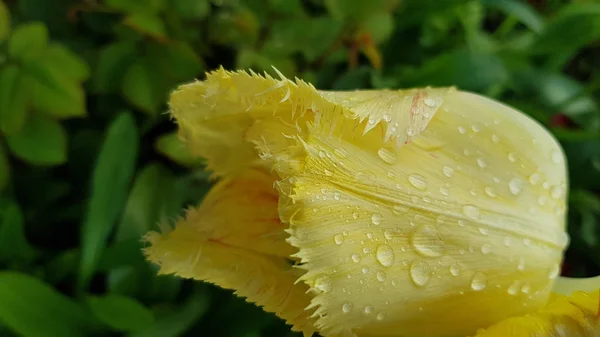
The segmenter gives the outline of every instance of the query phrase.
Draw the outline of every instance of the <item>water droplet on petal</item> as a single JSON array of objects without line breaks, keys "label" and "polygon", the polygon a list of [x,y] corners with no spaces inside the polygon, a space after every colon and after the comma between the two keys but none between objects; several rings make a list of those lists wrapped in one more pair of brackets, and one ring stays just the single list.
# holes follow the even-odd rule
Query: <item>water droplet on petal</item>
[{"label": "water droplet on petal", "polygon": [[486,194],[487,195],[492,198],[495,198],[497,195],[491,187],[486,187],[484,190]]},{"label": "water droplet on petal", "polygon": [[344,241],[344,236],[341,234],[337,234],[334,236],[334,240],[337,245],[341,245]]},{"label": "water droplet on petal", "polygon": [[525,260],[522,256],[521,258],[520,256],[519,261],[517,266],[517,270],[521,271],[524,270],[525,266]]},{"label": "water droplet on petal", "polygon": [[554,279],[559,276],[560,270],[560,266],[557,264],[556,264],[552,266],[549,272],[548,277],[550,279]]},{"label": "water droplet on petal", "polygon": [[355,253],[353,255],[352,253],[351,259],[356,263],[358,263],[360,261],[360,257],[359,254]]},{"label": "water droplet on petal", "polygon": [[477,161],[478,166],[482,168],[488,167],[487,166],[487,162],[482,158],[478,158]]},{"label": "water droplet on petal", "polygon": [[494,143],[498,143],[500,140],[500,139],[497,135],[493,134],[492,136],[492,140]]},{"label": "water droplet on petal", "polygon": [[463,206],[463,213],[468,217],[474,219],[479,219],[480,217],[480,211],[478,207],[471,205],[467,205]]},{"label": "water droplet on petal", "polygon": [[334,154],[340,158],[346,158],[347,154],[347,150],[346,150],[343,148],[337,148],[334,150]]},{"label": "water droplet on petal", "polygon": [[451,275],[456,276],[460,275],[461,269],[460,265],[456,263],[450,266],[449,269]]},{"label": "water droplet on petal", "polygon": [[564,191],[562,187],[558,186],[553,186],[550,191],[552,199],[558,199],[562,196]]},{"label": "water droplet on petal", "polygon": [[431,270],[429,265],[425,262],[417,260],[414,260],[411,264],[409,268],[409,274],[412,281],[418,286],[422,287],[426,285],[430,282],[431,278]]},{"label": "water droplet on petal", "polygon": [[353,212],[352,215],[353,219],[356,219],[354,220],[358,219],[359,215],[358,212]]},{"label": "water droplet on petal", "polygon": [[420,190],[425,190],[427,187],[427,181],[425,177],[419,174],[414,173],[416,174],[411,174],[407,177],[411,185]]},{"label": "water droplet on petal", "polygon": [[506,236],[505,238],[504,236],[503,242],[505,246],[509,247],[511,245],[511,241],[510,237]]},{"label": "water droplet on petal", "polygon": [[520,282],[518,281],[514,281],[509,287],[507,290],[508,294],[513,296],[517,294],[519,290],[520,286]]},{"label": "water droplet on petal", "polygon": [[443,168],[443,172],[446,177],[452,177],[454,173],[454,169],[453,168],[448,166],[444,166]]},{"label": "water droplet on petal", "polygon": [[561,162],[562,160],[562,156],[561,152],[557,150],[553,150],[551,153],[551,156],[553,163],[557,164]]},{"label": "water droplet on petal", "polygon": [[376,277],[378,281],[383,282],[386,280],[387,276],[385,272],[381,270],[380,270],[376,272]]},{"label": "water droplet on petal", "polygon": [[516,178],[514,178],[509,181],[509,189],[512,194],[516,196],[516,195],[520,194],[523,188],[523,183],[520,179]]},{"label": "water droplet on petal", "polygon": [[407,212],[408,212],[409,208],[408,206],[398,204],[393,206],[393,213],[397,215],[403,214]]},{"label": "water droplet on petal", "polygon": [[466,129],[464,127],[460,126],[457,127],[459,128],[457,128],[460,134],[464,134],[466,133]]},{"label": "water droplet on petal", "polygon": [[478,229],[481,234],[483,235],[487,235],[489,234],[489,230],[488,229],[484,227],[481,227]]},{"label": "water droplet on petal", "polygon": [[392,265],[394,261],[395,257],[394,251],[393,250],[390,246],[386,245],[380,245],[377,247],[376,254],[376,258],[379,263],[383,266],[388,267]]},{"label": "water droplet on petal", "polygon": [[430,98],[426,98],[425,100],[424,98],[424,104],[427,106],[432,108],[436,106],[435,100],[434,100]]},{"label": "water droplet on petal", "polygon": [[369,268],[368,266],[364,266],[361,268],[361,272],[364,274],[367,274],[369,272]]},{"label": "water droplet on petal", "polygon": [[528,283],[524,283],[521,288],[521,292],[525,293],[526,294],[530,293],[531,289],[531,285]]},{"label": "water droplet on petal", "polygon": [[322,291],[323,292],[327,292],[331,291],[332,285],[330,277],[326,275],[325,275],[318,277],[315,281],[314,286],[315,288]]},{"label": "water droplet on petal", "polygon": [[381,224],[383,216],[379,213],[373,213],[371,217],[371,220],[374,225],[378,225]]},{"label": "water droplet on petal", "polygon": [[480,291],[486,288],[487,284],[487,277],[484,273],[480,272],[476,272],[473,277],[471,281],[471,288],[475,291]]},{"label": "water droplet on petal", "polygon": [[396,152],[392,149],[388,148],[380,148],[378,151],[378,156],[386,163],[391,164],[395,164],[397,161],[397,156]]},{"label": "water droplet on petal", "polygon": [[541,196],[539,197],[538,198],[538,203],[540,206],[544,206],[548,198],[545,196]]},{"label": "water droplet on petal", "polygon": [[534,173],[529,177],[529,180],[530,184],[535,186],[536,185],[541,181],[541,176],[538,172]]},{"label": "water droplet on petal", "polygon": [[383,320],[386,316],[386,312],[380,312],[376,317],[376,319],[380,321]]},{"label": "water droplet on petal", "polygon": [[349,302],[342,304],[342,310],[344,313],[348,313],[352,311],[353,305],[353,304]]},{"label": "water droplet on petal", "polygon": [[334,200],[340,200],[341,198],[341,194],[338,192],[334,192],[333,196]]},{"label": "water droplet on petal", "polygon": [[490,244],[484,243],[481,247],[480,249],[482,254],[486,255],[490,253],[492,248]]},{"label": "water droplet on petal", "polygon": [[441,256],[444,248],[444,243],[440,236],[439,232],[432,226],[428,225],[424,225],[417,228],[413,233],[411,237],[411,243],[417,252],[424,256],[433,257]]},{"label": "water droplet on petal", "polygon": [[388,113],[387,113],[383,115],[383,120],[389,123],[390,121],[391,123],[392,118],[390,114]]},{"label": "water droplet on petal", "polygon": [[509,152],[508,154],[508,158],[510,162],[516,162],[517,158],[517,157],[516,153],[512,152]]},{"label": "water droplet on petal", "polygon": [[448,188],[442,186],[439,190],[442,195],[447,196],[449,195],[449,191]]},{"label": "water droplet on petal", "polygon": [[368,315],[369,314],[370,314],[374,311],[374,307],[371,305],[367,305],[364,309],[364,313]]},{"label": "water droplet on petal", "polygon": [[524,238],[522,241],[524,246],[530,246],[531,244],[531,239],[527,238]]},{"label": "water droplet on petal", "polygon": [[479,125],[475,124],[472,124],[471,129],[475,132],[479,132],[481,130]]}]

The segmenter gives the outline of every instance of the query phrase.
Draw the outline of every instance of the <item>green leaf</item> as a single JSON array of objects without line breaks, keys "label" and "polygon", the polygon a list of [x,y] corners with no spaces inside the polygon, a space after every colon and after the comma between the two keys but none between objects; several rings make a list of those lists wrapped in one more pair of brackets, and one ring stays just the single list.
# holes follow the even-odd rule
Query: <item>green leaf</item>
[{"label": "green leaf", "polygon": [[166,30],[163,21],[161,17],[155,14],[144,12],[135,12],[124,19],[123,23],[128,26],[141,33],[149,35],[155,38],[163,39],[166,38]]},{"label": "green leaf", "polygon": [[165,5],[165,0],[106,0],[105,4],[112,8],[128,12],[149,12],[154,13],[163,9]]},{"label": "green leaf", "polygon": [[65,118],[86,115],[85,98],[85,94],[82,87],[74,77],[78,77],[87,76],[80,62],[75,61],[70,70],[65,69],[65,65],[64,61],[56,58],[55,52],[48,53],[44,52],[41,57],[37,58],[26,63],[24,69],[27,74],[29,83],[33,96],[32,105],[36,110],[44,112],[56,118]]},{"label": "green leaf", "polygon": [[148,48],[148,57],[149,67],[160,73],[162,81],[167,81],[167,86],[179,84],[184,81],[189,81],[194,79],[204,71],[204,67],[200,58],[189,44],[182,42],[172,42],[167,45],[161,44],[151,44]]},{"label": "green leaf", "polygon": [[590,3],[588,4],[574,4],[566,6],[551,20],[541,32],[534,44],[532,50],[537,53],[548,54],[569,52],[573,54],[583,47],[600,38],[600,4],[596,3]]},{"label": "green leaf", "polygon": [[2,210],[0,228],[0,261],[9,262],[15,262],[28,263],[32,261],[35,256],[35,249],[30,245],[25,236],[23,215],[19,206],[15,203],[11,202]]},{"label": "green leaf", "polygon": [[35,337],[50,337],[81,336],[90,335],[98,326],[97,322],[83,307],[39,280],[31,276],[14,272],[0,272],[0,321],[22,336]]},{"label": "green leaf", "polygon": [[10,178],[10,163],[3,145],[0,145],[0,190],[4,189],[8,183]]},{"label": "green leaf", "polygon": [[0,2],[0,43],[2,42],[9,36],[11,28],[10,23],[11,25],[11,18],[10,13],[5,3],[4,2]]},{"label": "green leaf", "polygon": [[172,5],[171,5],[180,18],[187,19],[202,19],[206,17],[210,12],[210,5],[208,0],[196,0],[192,1],[188,0],[172,0]]},{"label": "green leaf", "polygon": [[114,329],[120,331],[139,331],[154,323],[154,318],[153,314],[150,310],[134,299],[114,294],[110,294],[102,297],[96,296],[90,296],[86,298],[86,302],[89,307],[96,317]]},{"label": "green leaf", "polygon": [[134,63],[130,66],[125,74],[122,84],[122,91],[126,99],[134,105],[150,115],[155,115],[158,111],[160,105],[164,100],[166,93],[161,90],[161,80],[158,76],[154,67],[153,68],[147,58]]},{"label": "green leaf", "polygon": [[63,73],[64,77],[68,78],[76,82],[81,82],[87,79],[90,75],[90,71],[88,66],[83,59],[61,44],[51,43],[45,51],[42,56],[46,64],[50,65],[54,68],[61,69]]},{"label": "green leaf", "polygon": [[198,157],[194,157],[184,143],[180,140],[176,131],[171,133],[160,136],[155,143],[155,149],[159,152],[180,165],[192,167],[197,167],[204,164],[205,160]]},{"label": "green leaf", "polygon": [[205,314],[209,308],[210,302],[209,292],[202,285],[196,286],[196,290],[192,294],[182,305],[176,307],[170,312],[164,315],[158,316],[155,323],[138,332],[126,335],[126,337],[176,337],[180,336],[190,328],[192,324]]},{"label": "green leaf", "polygon": [[81,245],[82,249],[78,285],[80,291],[84,289],[95,271],[99,259],[125,202],[134,171],[138,148],[138,130],[133,118],[127,111],[118,115],[108,128],[105,139],[96,162],[92,179],[91,194],[88,200],[87,211],[81,231]]},{"label": "green leaf", "polygon": [[98,58],[98,62],[94,70],[93,79],[94,88],[100,93],[105,93],[114,92],[119,90],[125,74],[127,70],[136,59],[135,43],[128,41],[118,41],[106,47],[99,52]]},{"label": "green leaf", "polygon": [[0,92],[0,129],[4,135],[9,135],[17,133],[22,129],[27,117],[27,111],[29,96],[28,94],[29,90],[22,72],[15,64],[11,64],[3,68],[0,68],[0,86],[2,89]]},{"label": "green leaf", "polygon": [[372,16],[365,20],[362,27],[368,32],[370,33],[372,38],[375,43],[381,43],[389,39],[394,29],[394,22],[393,17],[391,13],[381,13]]},{"label": "green leaf", "polygon": [[506,14],[517,18],[531,30],[535,32],[539,32],[543,29],[544,25],[543,19],[530,5],[525,2],[513,0],[483,0],[482,3],[486,6],[498,9]]},{"label": "green leaf", "polygon": [[16,27],[11,36],[9,41],[8,50],[9,54],[14,57],[20,59],[28,59],[34,57],[38,57],[41,52],[46,48],[48,41],[48,31],[45,25],[36,21],[35,23],[22,24]]},{"label": "green leaf", "polygon": [[14,155],[31,164],[38,165],[46,165],[50,166],[62,164],[67,160],[67,135],[65,130],[58,122],[43,116],[36,115],[32,115],[19,133],[5,137],[9,148]]},{"label": "green leaf", "polygon": [[173,195],[174,178],[172,172],[157,164],[152,164],[143,168],[138,174],[135,180],[132,188],[120,223],[117,229],[116,238],[117,241],[136,238],[140,238],[146,233],[154,228],[158,222],[164,221],[177,215],[183,201],[181,197]]},{"label": "green leaf", "polygon": [[346,21],[346,20],[358,22],[366,20],[373,15],[380,14],[383,12],[390,12],[401,2],[398,0],[374,0],[370,1],[358,0],[325,0],[325,5],[329,13],[335,18],[342,21]]}]

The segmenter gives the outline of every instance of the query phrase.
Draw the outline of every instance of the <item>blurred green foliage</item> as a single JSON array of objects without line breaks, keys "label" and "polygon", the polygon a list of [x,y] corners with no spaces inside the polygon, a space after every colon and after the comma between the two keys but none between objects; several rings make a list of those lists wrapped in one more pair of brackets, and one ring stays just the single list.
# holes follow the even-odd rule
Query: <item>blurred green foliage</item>
[{"label": "blurred green foliage", "polygon": [[197,204],[210,187],[202,160],[191,157],[176,137],[164,103],[176,85],[202,77],[205,71],[221,66],[272,72],[272,64],[288,77],[298,76],[323,89],[389,88],[454,85],[499,99],[525,111],[553,131],[568,155],[571,179],[569,222],[571,240],[564,271],[573,276],[595,275],[600,271],[600,117],[600,3],[595,1],[521,0],[196,0],[6,0],[0,3],[0,268],[0,336],[128,336],[133,337],[210,336],[293,336],[280,320],[222,290],[200,283],[156,274],[156,268],[145,262],[140,250],[140,235],[180,216],[185,206]]}]

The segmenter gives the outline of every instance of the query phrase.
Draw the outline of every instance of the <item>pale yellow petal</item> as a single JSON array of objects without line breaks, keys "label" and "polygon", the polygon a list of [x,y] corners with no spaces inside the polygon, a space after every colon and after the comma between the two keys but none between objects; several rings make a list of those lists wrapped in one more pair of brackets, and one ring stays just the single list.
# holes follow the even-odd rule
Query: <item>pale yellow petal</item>
[{"label": "pale yellow petal", "polygon": [[297,330],[310,334],[314,329],[305,309],[311,299],[306,293],[308,288],[303,284],[295,284],[299,275],[287,259],[295,250],[284,241],[284,228],[277,214],[277,195],[272,187],[273,179],[270,175],[258,170],[248,170],[239,175],[220,181],[207,196],[199,208],[188,211],[185,219],[179,221],[173,230],[164,234],[150,233],[145,240],[151,245],[144,250],[149,260],[161,266],[160,272],[210,282],[227,289],[233,289],[240,295],[285,319]]}]

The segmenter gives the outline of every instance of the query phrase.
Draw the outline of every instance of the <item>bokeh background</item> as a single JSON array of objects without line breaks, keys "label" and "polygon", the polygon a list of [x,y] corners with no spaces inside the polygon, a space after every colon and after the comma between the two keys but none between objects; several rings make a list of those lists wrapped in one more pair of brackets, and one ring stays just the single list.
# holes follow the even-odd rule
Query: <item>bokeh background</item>
[{"label": "bokeh background", "polygon": [[171,89],[220,66],[272,72],[272,64],[288,77],[301,77],[321,89],[392,88],[452,85],[492,97],[523,110],[551,130],[561,142],[568,157],[571,180],[569,222],[571,241],[562,274],[587,277],[600,273],[600,117],[600,5],[598,1],[518,0],[89,0],[0,0],[0,275],[0,336],[62,337],[69,336],[112,336],[147,337],[204,336],[242,337],[295,336],[279,319],[217,287],[156,274],[157,269],[143,260],[140,237],[149,230],[176,220],[186,205],[196,205],[211,186],[201,160],[191,157],[178,141],[165,104]]}]

